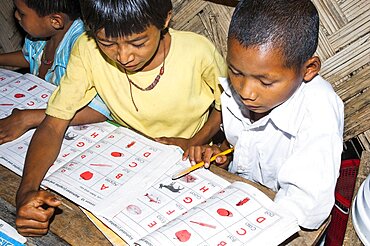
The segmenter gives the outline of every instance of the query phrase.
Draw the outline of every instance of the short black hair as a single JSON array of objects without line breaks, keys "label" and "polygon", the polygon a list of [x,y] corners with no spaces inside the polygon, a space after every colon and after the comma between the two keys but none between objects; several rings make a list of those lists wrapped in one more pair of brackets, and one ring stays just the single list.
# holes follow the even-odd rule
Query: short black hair
[{"label": "short black hair", "polygon": [[63,13],[69,16],[70,20],[74,20],[80,17],[81,17],[80,4],[78,0],[23,0],[27,7],[32,9],[41,17],[48,16],[46,15],[57,13]]},{"label": "short black hair", "polygon": [[246,47],[266,45],[279,49],[285,60],[284,66],[297,69],[315,53],[318,44],[319,24],[319,18],[318,11],[310,0],[241,0],[236,7],[233,13],[229,29],[228,38],[236,39],[242,46]]},{"label": "short black hair", "polygon": [[170,11],[172,11],[172,4],[171,0],[81,0],[82,15],[88,30],[94,35],[101,29],[104,28],[106,36],[111,37],[123,37],[131,35],[135,33],[140,33],[146,30],[150,25],[154,25],[160,30],[164,29],[165,22]]}]

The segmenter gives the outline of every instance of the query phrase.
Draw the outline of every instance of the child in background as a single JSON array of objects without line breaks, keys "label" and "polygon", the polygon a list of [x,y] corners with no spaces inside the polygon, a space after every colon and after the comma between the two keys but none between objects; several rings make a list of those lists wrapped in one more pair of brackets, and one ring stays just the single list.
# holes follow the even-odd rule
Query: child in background
[{"label": "child in background", "polygon": [[[0,66],[11,66],[23,68],[29,68],[31,73],[55,85],[59,85],[61,77],[65,74],[66,68],[72,47],[76,40],[84,31],[84,26],[81,17],[79,1],[71,0],[15,0],[14,3],[16,7],[15,16],[22,28],[28,33],[22,50],[10,53],[0,54]],[[14,109],[12,113],[9,117],[0,120],[0,144],[16,139],[29,129],[38,126],[45,117],[45,110],[24,110]],[[91,114],[96,115],[96,122],[104,121],[109,115],[109,111],[101,100],[97,97],[89,105],[79,112],[72,122],[72,124],[77,124],[92,123],[89,119]]]},{"label": "child in background", "polygon": [[[50,219],[54,212],[54,207],[61,205],[54,195],[46,191],[39,191],[39,186],[45,174],[56,158],[66,129],[72,117],[98,93],[110,110],[114,120],[119,123],[165,143],[175,144],[186,150],[189,146],[208,143],[211,137],[218,132],[221,121],[220,104],[221,89],[218,83],[218,77],[227,75],[227,67],[222,57],[211,42],[204,37],[194,33],[177,31],[168,27],[172,12],[172,0],[144,0],[138,1],[116,0],[81,0],[84,21],[89,29],[89,35],[82,35],[73,47],[66,74],[63,78],[60,85],[50,98],[45,118],[36,131],[29,147],[22,179],[17,195],[17,216],[16,223],[17,229],[22,235],[35,236],[47,233]],[[216,110],[209,113],[209,108],[213,103]]]},{"label": "child in background", "polygon": [[226,140],[220,148],[216,146],[197,146],[189,149],[189,158],[192,163],[204,160],[208,168],[210,157],[231,146],[235,147],[232,162],[225,156],[215,158],[217,164],[245,178],[264,185],[277,192],[275,201],[281,209],[293,214],[297,219],[300,226],[310,229],[317,229],[328,216],[334,204],[334,191],[340,168],[344,114],[342,101],[335,93],[330,84],[318,75],[321,65],[320,59],[314,55],[318,43],[319,17],[315,7],[310,0],[241,0],[234,11],[229,29],[227,58],[229,79],[221,81],[224,91],[221,97],[223,125]]}]

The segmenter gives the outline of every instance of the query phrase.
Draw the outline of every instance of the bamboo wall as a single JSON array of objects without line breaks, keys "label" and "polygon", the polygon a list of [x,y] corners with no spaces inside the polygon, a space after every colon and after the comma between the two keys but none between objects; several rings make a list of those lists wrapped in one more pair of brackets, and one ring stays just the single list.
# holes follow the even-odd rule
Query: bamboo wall
[{"label": "bamboo wall", "polygon": [[[357,138],[366,150],[370,150],[370,111],[369,107],[370,97],[370,7],[369,0],[313,0],[319,12],[321,20],[318,53],[323,62],[321,75],[332,83],[335,90],[344,102],[345,106],[345,126],[344,141],[353,138]],[[172,0],[174,5],[174,15],[171,25],[176,29],[193,31],[207,36],[216,46],[225,57],[227,51],[226,40],[228,27],[234,7],[237,2],[236,0]],[[12,51],[21,48],[22,36],[19,32],[18,27],[14,24],[12,0],[1,0],[2,6],[0,10],[0,52]]]}]

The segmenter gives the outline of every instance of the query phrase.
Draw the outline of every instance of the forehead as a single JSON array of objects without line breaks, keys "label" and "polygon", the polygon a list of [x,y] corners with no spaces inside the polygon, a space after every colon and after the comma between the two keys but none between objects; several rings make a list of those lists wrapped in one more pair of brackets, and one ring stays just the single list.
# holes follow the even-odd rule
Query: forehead
[{"label": "forehead", "polygon": [[134,33],[130,35],[124,36],[115,37],[111,37],[107,36],[104,28],[99,29],[95,34],[95,36],[97,39],[108,40],[118,40],[127,42],[131,42],[137,40],[144,39],[148,39],[157,37],[160,32],[160,30],[156,27],[154,25],[150,25],[142,32],[138,33]]},{"label": "forehead", "polygon": [[22,12],[23,13],[27,13],[29,15],[34,15],[35,17],[39,17],[38,16],[35,10],[31,8],[30,8],[25,4],[24,0],[14,0],[14,4],[18,11]]},{"label": "forehead", "polygon": [[273,46],[269,44],[258,45],[246,46],[242,45],[238,40],[234,39],[228,39],[228,46],[227,61],[230,63],[238,63],[242,64],[246,63],[263,64],[268,64],[276,66],[284,66],[285,60],[283,55],[280,49]]},{"label": "forehead", "polygon": [[29,9],[25,3],[24,0],[14,0],[13,2],[17,9]]}]

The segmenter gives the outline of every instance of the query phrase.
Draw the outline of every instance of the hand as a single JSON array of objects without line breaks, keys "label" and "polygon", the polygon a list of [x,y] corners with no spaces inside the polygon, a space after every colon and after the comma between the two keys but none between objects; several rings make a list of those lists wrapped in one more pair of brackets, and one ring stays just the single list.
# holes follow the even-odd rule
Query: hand
[{"label": "hand", "polygon": [[180,138],[170,137],[172,138],[166,137],[162,137],[158,138],[155,138],[156,141],[165,144],[170,145],[174,145],[178,146],[182,148],[182,150],[186,151],[189,147],[190,143],[190,140],[185,138]]},{"label": "hand", "polygon": [[25,115],[24,111],[17,109],[13,109],[12,114],[7,117],[3,119],[0,119],[0,144],[1,144],[12,141],[12,140],[16,139],[26,132],[29,128],[25,119]]},{"label": "hand", "polygon": [[61,201],[54,195],[46,191],[32,191],[22,195],[24,196],[17,195],[17,207],[16,224],[16,228],[19,233],[24,236],[41,236],[47,234],[49,226],[49,221],[54,213],[55,207],[61,205]]},{"label": "hand", "polygon": [[[183,158],[184,159],[188,158],[192,165],[194,165],[202,161],[205,163],[204,167],[209,169],[210,165],[210,161],[211,157],[223,151],[216,145],[203,145],[201,146],[192,146],[184,153]],[[227,156],[219,156],[215,159],[215,163],[223,168],[227,167],[228,163],[228,159]]]}]

